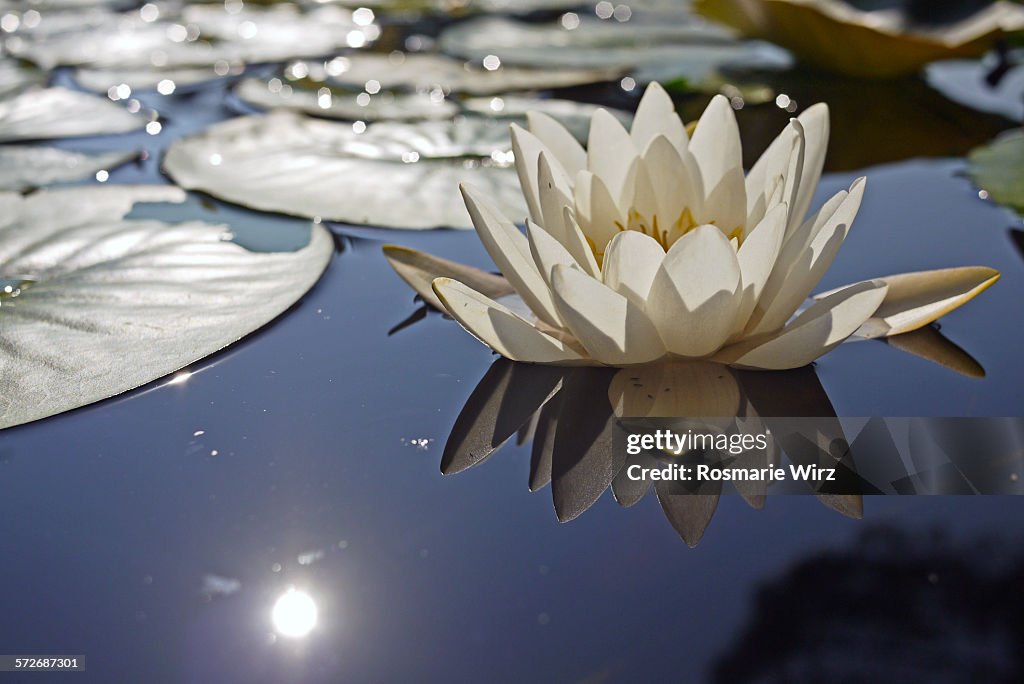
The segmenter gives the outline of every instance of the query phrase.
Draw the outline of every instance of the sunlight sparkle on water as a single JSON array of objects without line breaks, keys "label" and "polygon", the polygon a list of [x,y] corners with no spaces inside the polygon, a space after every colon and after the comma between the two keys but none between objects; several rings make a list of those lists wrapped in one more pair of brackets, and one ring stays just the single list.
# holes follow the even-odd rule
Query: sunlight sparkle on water
[{"label": "sunlight sparkle on water", "polygon": [[272,622],[277,633],[288,638],[304,638],[315,628],[318,618],[318,610],[316,604],[310,595],[304,591],[292,587],[279,597],[273,607],[271,614]]}]

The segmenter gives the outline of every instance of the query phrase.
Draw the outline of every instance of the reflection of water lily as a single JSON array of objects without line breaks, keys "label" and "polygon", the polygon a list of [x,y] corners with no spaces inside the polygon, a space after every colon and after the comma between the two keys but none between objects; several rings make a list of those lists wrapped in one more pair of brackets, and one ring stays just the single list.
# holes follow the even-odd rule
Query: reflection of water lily
[{"label": "reflection of water lily", "polygon": [[[746,368],[785,369],[805,366],[859,330],[862,336],[877,337],[917,330],[978,294],[998,278],[996,270],[978,267],[906,274],[861,282],[828,293],[794,318],[833,260],[858,211],[865,185],[861,178],[804,220],[822,170],[828,138],[828,109],[823,105],[812,106],[783,130],[745,177],[742,169],[739,133],[731,106],[721,95],[711,101],[690,139],[666,92],[654,83],[642,99],[630,133],[603,110],[593,116],[587,151],[548,116],[530,116],[530,132],[513,126],[513,150],[531,218],[526,237],[485,198],[466,186],[462,193],[482,243],[530,312],[525,318],[490,297],[473,279],[435,278],[432,287],[444,308],[480,340],[511,360],[555,364],[635,365],[666,357],[703,358]],[[398,272],[423,294],[424,277],[411,278],[401,267]]]},{"label": "reflection of water lily", "polygon": [[898,10],[862,11],[838,0],[696,0],[695,9],[708,17],[731,26],[747,36],[768,40],[789,49],[804,61],[826,69],[860,77],[891,77],[914,73],[927,63],[942,59],[979,56],[991,48],[1005,33],[1024,30],[1024,9],[1009,2],[996,2],[976,13],[955,23],[941,26],[913,26]]},{"label": "reflection of water lily", "polygon": [[[717,507],[723,488],[721,481],[706,481],[689,490],[678,482],[631,479],[628,467],[659,468],[659,460],[648,453],[628,457],[622,449],[614,449],[613,428],[622,418],[674,418],[680,416],[702,416],[700,425],[738,426],[749,435],[777,426],[771,417],[793,414],[818,416],[820,432],[814,442],[784,440],[783,446],[790,461],[842,469],[856,480],[856,467],[849,453],[837,458],[828,449],[835,439],[844,439],[844,431],[814,371],[808,368],[782,376],[737,372],[720,365],[704,362],[672,362],[616,371],[588,368],[565,369],[515,364],[500,359],[486,372],[462,410],[447,441],[441,464],[442,473],[454,474],[480,464],[517,433],[519,443],[533,440],[529,486],[532,492],[550,485],[554,509],[560,521],[574,520],[592,506],[609,488],[619,505],[630,508],[653,490],[665,515],[681,537],[691,546],[698,544]],[[689,455],[689,462],[757,469],[782,462],[778,443],[766,451],[751,450],[739,456],[709,452]],[[821,503],[847,516],[860,518],[863,511],[862,497],[855,493],[833,494],[815,492]],[[770,484],[766,481],[737,481],[732,485],[751,507],[763,508]]]}]

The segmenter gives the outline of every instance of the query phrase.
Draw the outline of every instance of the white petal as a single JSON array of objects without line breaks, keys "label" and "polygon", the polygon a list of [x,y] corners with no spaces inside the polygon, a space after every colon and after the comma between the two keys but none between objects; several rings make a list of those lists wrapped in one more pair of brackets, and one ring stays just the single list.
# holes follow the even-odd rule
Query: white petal
[{"label": "white petal", "polygon": [[804,136],[804,156],[802,170],[797,193],[791,204],[790,231],[801,224],[808,210],[822,173],[829,140],[829,110],[826,104],[818,103],[805,110],[798,118],[803,128]]},{"label": "white petal", "polygon": [[588,141],[588,170],[603,180],[612,197],[619,197],[625,184],[632,161],[637,155],[637,151],[629,135],[619,121],[605,109],[597,109],[592,118]]},{"label": "white petal", "polygon": [[703,223],[713,223],[726,235],[742,234],[746,221],[746,205],[744,179],[742,167],[736,167],[727,172],[705,197],[704,204],[700,214],[696,216],[697,220]]},{"label": "white petal", "polygon": [[[667,229],[678,219],[684,209],[689,208],[694,216],[699,214],[703,205],[703,189],[700,183],[700,176],[691,154],[687,151],[681,155],[666,136],[657,136],[648,145],[643,154],[643,160],[657,196],[659,219],[667,224],[660,227]],[[689,165],[683,160],[689,158]]]},{"label": "white petal", "polygon": [[777,335],[748,349],[749,344],[741,343],[734,349],[725,349],[719,360],[730,363],[734,366],[770,370],[782,370],[796,368],[806,365],[831,350],[852,334],[866,320],[874,313],[885,297],[887,286],[881,281],[873,280],[852,285],[817,302],[795,319]]},{"label": "white petal", "polygon": [[561,243],[557,240],[546,230],[531,221],[527,221],[527,232],[530,248],[536,267],[550,287],[552,271],[557,264],[577,268],[577,262]]},{"label": "white petal", "polygon": [[[770,200],[776,189],[776,184],[781,178],[783,185],[783,192],[780,200],[785,201],[792,205],[799,193],[799,181],[804,161],[805,147],[803,127],[798,120],[794,119],[780,133],[756,162],[746,177],[745,186],[747,197],[747,226],[751,227],[757,224],[772,207]],[[797,226],[802,220],[802,214],[800,219],[794,219]]]},{"label": "white petal", "polygon": [[409,248],[393,245],[384,245],[383,250],[386,259],[400,277],[420,295],[425,302],[438,309],[443,309],[432,288],[432,281],[439,277],[449,277],[464,282],[474,289],[492,298],[499,298],[512,295],[516,292],[504,277],[470,266],[451,261]]},{"label": "white petal", "polygon": [[566,228],[563,216],[565,207],[572,205],[571,195],[572,188],[560,180],[552,165],[549,161],[549,155],[543,152],[538,155],[538,167],[537,180],[541,210],[543,220],[539,223],[553,236],[561,242],[565,242]]},{"label": "white petal", "polygon": [[740,270],[736,252],[722,233],[715,226],[700,226],[680,238],[669,250],[653,281],[648,298],[647,311],[660,333],[669,351],[688,357],[701,357],[715,352],[726,340],[731,332],[739,301],[737,295],[740,284]]},{"label": "white petal", "polygon": [[677,114],[671,98],[661,85],[653,81],[647,88],[639,104],[634,117],[630,133],[637,150],[644,150],[652,140],[659,136],[664,136],[680,154],[685,150],[688,144],[688,137],[683,123]]},{"label": "white petal", "polygon": [[665,353],[658,332],[639,306],[595,279],[575,269],[564,266],[555,266],[553,274],[552,284],[559,309],[569,329],[594,360],[609,365],[628,365],[648,362],[660,357]]},{"label": "white petal", "polygon": [[837,193],[817,214],[788,236],[748,326],[748,336],[772,332],[782,327],[810,294],[830,266],[847,235],[861,203],[865,184],[862,178],[855,181],[848,193]]},{"label": "white petal", "polygon": [[537,222],[543,222],[538,185],[538,158],[542,152],[547,153],[549,160],[555,160],[551,164],[554,174],[559,178],[559,182],[566,187],[571,187],[571,179],[557,162],[557,158],[547,147],[543,142],[531,133],[515,124],[510,125],[512,145],[516,167],[522,191],[527,203],[531,219]]},{"label": "white petal", "polygon": [[651,237],[637,231],[624,231],[611,240],[606,250],[602,271],[604,283],[609,287],[640,305],[644,305],[648,297],[653,280],[665,257],[665,251],[658,242]]},{"label": "white petal", "polygon": [[481,241],[501,272],[534,313],[544,322],[557,328],[561,323],[547,284],[534,265],[527,238],[489,203],[464,184],[460,186],[468,210]]},{"label": "white petal", "polygon": [[[993,268],[975,266],[944,269],[894,275],[876,279],[887,284],[889,288],[885,300],[874,314],[857,332],[858,336],[870,338],[898,335],[922,328],[969,301],[996,282],[1001,274]],[[824,293],[814,298],[820,299],[828,296],[832,293]]]},{"label": "white petal", "polygon": [[563,219],[566,230],[564,246],[586,272],[595,277],[600,277],[600,269],[597,263],[593,250],[587,241],[586,237],[577,223],[570,208],[566,207],[563,212]]},{"label": "white petal", "polygon": [[[625,226],[625,218],[600,176],[587,172],[582,172],[577,177],[576,192],[576,214],[580,227],[593,244],[595,251],[599,254],[603,254],[607,244],[620,230],[619,226]],[[584,207],[580,204],[586,198],[590,203]]]},{"label": "white petal", "polygon": [[565,343],[540,331],[505,307],[457,281],[446,278],[437,278],[433,285],[435,292],[447,311],[468,331],[488,346],[512,361],[559,364],[584,361],[582,357]]},{"label": "white petal", "polygon": [[563,126],[550,116],[541,112],[531,111],[526,114],[530,132],[549,148],[569,176],[574,176],[577,172],[586,168],[587,164],[587,156],[586,152],[577,140]]},{"label": "white petal", "polygon": [[733,327],[733,336],[741,333],[745,328],[749,318],[759,300],[780,252],[787,224],[788,208],[786,204],[780,204],[770,211],[750,233],[742,244],[737,253],[741,274],[741,288],[740,301],[736,320]]},{"label": "white petal", "polygon": [[[733,175],[739,170],[741,188],[743,184],[742,173],[742,152],[739,132],[733,109],[726,98],[721,95],[716,95],[701,116],[688,149],[694,156],[700,171],[706,198],[711,195],[726,176]],[[745,220],[745,188],[742,193],[733,198],[741,205]]]}]

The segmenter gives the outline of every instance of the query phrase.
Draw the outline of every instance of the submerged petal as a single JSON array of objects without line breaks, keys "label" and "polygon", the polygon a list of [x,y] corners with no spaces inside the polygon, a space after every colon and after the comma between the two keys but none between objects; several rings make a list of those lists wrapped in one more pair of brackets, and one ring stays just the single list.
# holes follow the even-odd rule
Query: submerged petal
[{"label": "submerged petal", "polygon": [[541,331],[502,305],[455,280],[447,278],[437,278],[433,284],[435,293],[446,309],[465,329],[486,345],[511,360],[532,363],[570,364],[584,362],[583,357],[565,343]]},{"label": "submerged petal", "polygon": [[831,350],[855,332],[857,328],[875,312],[885,297],[888,286],[879,279],[855,284],[834,293],[814,304],[796,318],[779,333],[766,341],[741,343],[723,351],[718,360],[739,367],[772,370],[785,370],[804,366]]},{"label": "submerged petal", "polygon": [[700,226],[676,241],[667,254],[653,281],[648,298],[647,311],[660,333],[669,351],[686,357],[702,357],[717,351],[730,335],[739,300],[737,296],[740,285],[740,269],[736,253],[728,239],[715,226]]},{"label": "submerged petal", "polygon": [[664,348],[657,331],[640,306],[597,280],[575,269],[560,264],[553,269],[552,285],[559,310],[569,329],[595,360],[610,365],[625,365],[649,362],[663,356]]}]

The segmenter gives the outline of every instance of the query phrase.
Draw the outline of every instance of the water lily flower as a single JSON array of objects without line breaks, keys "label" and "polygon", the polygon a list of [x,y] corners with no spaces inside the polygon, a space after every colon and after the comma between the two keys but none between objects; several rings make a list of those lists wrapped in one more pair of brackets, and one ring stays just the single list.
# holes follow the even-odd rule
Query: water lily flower
[{"label": "water lily flower", "polygon": [[540,113],[529,116],[529,131],[511,126],[515,161],[530,214],[525,235],[484,196],[464,185],[463,196],[478,235],[517,298],[514,307],[496,282],[478,284],[469,271],[435,271],[436,279],[410,275],[409,263],[395,265],[400,274],[419,291],[429,279],[437,302],[479,340],[510,360],[544,364],[628,366],[668,358],[707,359],[741,368],[788,369],[807,365],[851,336],[878,337],[917,330],[972,298],[998,280],[999,272],[982,266],[897,275],[855,283],[823,294],[801,311],[849,232],[866,187],[862,177],[805,218],[822,171],[828,139],[828,108],[822,103],[809,108],[782,131],[747,174],[743,173],[740,137],[733,111],[725,97],[714,98],[698,121],[691,139],[665,90],[653,83],[642,98],[630,132],[603,109],[593,116],[586,150],[558,123]]},{"label": "water lily flower", "polygon": [[[904,13],[891,9],[870,11],[860,10],[840,0],[697,0],[694,9],[709,18],[732,27],[745,36],[767,40],[787,48],[803,61],[819,67],[857,77],[886,78],[912,74],[928,63],[938,60],[981,56],[1008,33],[1024,30],[1024,8],[1006,1],[998,1],[967,17],[950,24],[915,26]],[[930,17],[949,8],[931,2],[928,11]]]}]

